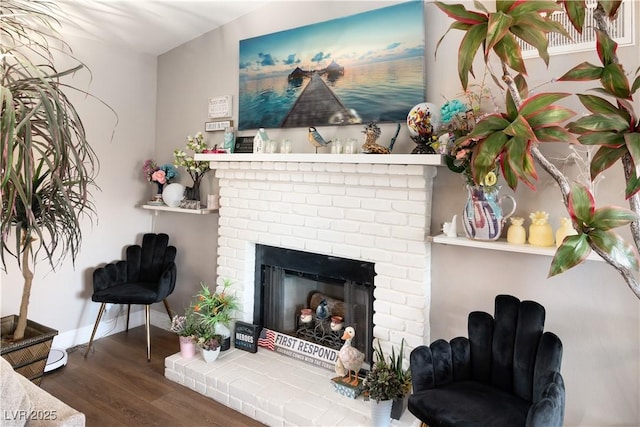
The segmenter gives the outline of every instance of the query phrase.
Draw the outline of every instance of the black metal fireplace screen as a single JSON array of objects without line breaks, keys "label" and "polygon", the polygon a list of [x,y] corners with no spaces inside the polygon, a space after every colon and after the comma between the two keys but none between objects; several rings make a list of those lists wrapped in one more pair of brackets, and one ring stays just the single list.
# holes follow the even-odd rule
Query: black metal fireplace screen
[{"label": "black metal fireplace screen", "polygon": [[264,245],[256,245],[254,324],[337,350],[343,345],[342,337],[343,327],[352,326],[357,331],[352,345],[364,353],[366,362],[370,363],[372,358],[373,324],[373,294],[375,273],[373,263]]}]

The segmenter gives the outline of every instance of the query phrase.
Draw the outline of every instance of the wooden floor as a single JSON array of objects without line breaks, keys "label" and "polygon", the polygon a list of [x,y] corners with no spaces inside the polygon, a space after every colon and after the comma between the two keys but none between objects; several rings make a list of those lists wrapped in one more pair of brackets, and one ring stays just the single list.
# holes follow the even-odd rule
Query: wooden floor
[{"label": "wooden floor", "polygon": [[226,426],[230,427],[251,426],[261,426],[262,424],[183,386],[164,378],[164,358],[179,351],[177,335],[155,327],[151,328],[152,362],[146,362],[146,346],[144,326],[96,340],[88,357],[84,358],[85,346],[70,352],[67,366],[45,375],[41,387],[77,410],[85,413],[87,426],[157,426],[161,427],[186,426]]}]

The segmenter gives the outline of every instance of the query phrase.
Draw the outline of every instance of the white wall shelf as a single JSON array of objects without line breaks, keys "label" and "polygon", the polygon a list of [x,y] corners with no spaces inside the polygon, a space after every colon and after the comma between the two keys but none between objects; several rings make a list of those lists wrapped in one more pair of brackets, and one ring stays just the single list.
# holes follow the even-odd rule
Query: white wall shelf
[{"label": "white wall shelf", "polygon": [[[434,243],[475,248],[520,253],[538,255],[553,257],[556,251],[556,247],[539,247],[526,244],[515,244],[509,243],[504,239],[500,239],[496,241],[486,241],[469,239],[463,236],[453,237],[446,236],[445,234],[441,234],[434,236],[430,236],[428,240]],[[592,251],[586,260],[603,261],[601,257]]]},{"label": "white wall shelf", "polygon": [[232,154],[197,154],[193,157],[198,161],[241,162],[251,162],[258,161],[313,163],[334,163],[379,164],[421,165],[441,166],[445,164],[442,155],[434,154],[334,154],[294,153],[284,154],[276,153],[272,154],[262,153],[234,153]]},{"label": "white wall shelf", "polygon": [[156,221],[158,216],[159,212],[171,212],[184,214],[199,215],[204,215],[216,213],[218,212],[218,209],[210,209],[206,208],[196,209],[187,209],[176,207],[172,207],[164,205],[159,206],[155,205],[142,204],[138,207],[148,210],[153,211],[152,226],[152,231],[155,232]]},{"label": "white wall shelf", "polygon": [[188,214],[204,215],[218,212],[218,209],[210,209],[206,208],[196,209],[187,209],[176,207],[170,207],[165,205],[159,206],[143,204],[144,205],[139,206],[144,209],[156,211],[156,215],[158,211],[172,212]]}]

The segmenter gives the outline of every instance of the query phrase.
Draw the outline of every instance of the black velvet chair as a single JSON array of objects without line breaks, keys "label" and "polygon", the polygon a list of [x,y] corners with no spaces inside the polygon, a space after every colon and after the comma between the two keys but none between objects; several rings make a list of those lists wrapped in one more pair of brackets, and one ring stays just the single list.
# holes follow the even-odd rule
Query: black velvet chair
[{"label": "black velvet chair", "polygon": [[441,339],[434,342],[429,346],[419,346],[410,353],[410,364],[412,373],[413,391],[408,400],[408,410],[430,427],[447,426],[489,426],[493,427],[538,426],[544,427],[561,426],[563,422],[565,402],[565,391],[563,379],[560,373],[562,350],[561,341],[554,333],[544,332],[545,310],[541,305],[532,301],[519,301],[515,296],[499,295],[495,298],[495,319],[490,314],[476,311],[468,315],[468,337],[458,337],[448,342]]},{"label": "black velvet chair", "polygon": [[175,263],[176,251],[175,246],[168,246],[169,236],[165,234],[156,234],[148,233],[143,236],[142,245],[133,245],[128,247],[126,251],[126,260],[110,263],[101,268],[97,268],[93,273],[93,284],[94,292],[92,296],[93,301],[102,303],[85,355],[87,357],[99,324],[107,303],[116,304],[127,304],[127,313],[126,330],[128,330],[130,309],[130,304],[140,304],[145,305],[145,319],[147,346],[147,362],[151,358],[150,335],[150,304],[162,301],[171,320],[171,312],[166,298],[173,292],[176,281],[176,267]]}]

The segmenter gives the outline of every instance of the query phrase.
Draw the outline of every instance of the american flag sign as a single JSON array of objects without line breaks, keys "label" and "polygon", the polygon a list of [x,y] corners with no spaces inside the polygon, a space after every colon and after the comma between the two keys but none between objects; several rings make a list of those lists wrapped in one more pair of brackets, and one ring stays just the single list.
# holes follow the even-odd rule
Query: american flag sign
[{"label": "american flag sign", "polygon": [[275,351],[275,341],[276,333],[271,330],[266,328],[262,328],[262,330],[258,339],[258,345],[262,347],[268,348],[270,350]]}]

